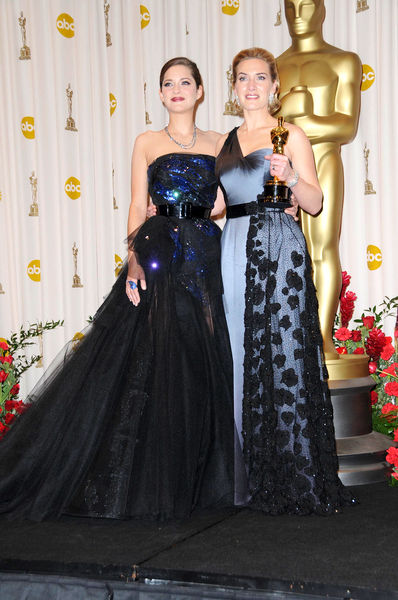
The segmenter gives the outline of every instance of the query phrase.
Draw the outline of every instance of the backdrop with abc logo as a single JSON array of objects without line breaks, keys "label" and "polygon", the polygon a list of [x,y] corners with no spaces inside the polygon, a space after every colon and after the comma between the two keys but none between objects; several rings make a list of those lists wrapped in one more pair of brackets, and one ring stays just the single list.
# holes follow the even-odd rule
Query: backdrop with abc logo
[{"label": "backdrop with abc logo", "polygon": [[[130,157],[135,136],[146,129],[162,129],[167,117],[158,97],[158,74],[163,63],[175,55],[186,55],[197,62],[204,78],[205,96],[196,118],[200,128],[227,131],[240,122],[238,117],[225,114],[231,95],[227,74],[233,55],[242,48],[260,45],[279,55],[291,44],[281,0],[145,0],[143,5],[137,0],[0,0],[0,34],[2,106],[0,112],[0,226],[1,248],[0,275],[0,337],[6,337],[23,324],[52,319],[65,319],[64,327],[47,333],[43,339],[44,368],[68,339],[81,331],[111,286],[125,255],[126,220],[130,198]],[[341,239],[342,267],[352,275],[351,289],[358,293],[357,312],[398,293],[396,234],[398,219],[396,150],[393,146],[398,134],[397,44],[398,0],[325,0],[327,10],[323,36],[330,44],[358,53],[363,64],[362,105],[358,132],[354,141],[342,149],[345,172],[345,203]],[[30,369],[25,381],[25,389],[31,387],[43,369]]]}]

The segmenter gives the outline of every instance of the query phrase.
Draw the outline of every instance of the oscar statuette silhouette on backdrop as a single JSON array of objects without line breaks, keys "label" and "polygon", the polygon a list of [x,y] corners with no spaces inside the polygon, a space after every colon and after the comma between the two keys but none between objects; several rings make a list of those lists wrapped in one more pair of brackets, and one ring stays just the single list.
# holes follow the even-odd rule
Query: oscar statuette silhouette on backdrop
[{"label": "oscar statuette silhouette on backdrop", "polygon": [[338,355],[333,344],[332,329],[338,305],[342,282],[339,254],[339,241],[343,204],[344,184],[341,145],[351,142],[356,134],[360,108],[361,62],[356,54],[330,45],[323,39],[322,27],[325,16],[324,0],[285,0],[285,14],[292,41],[291,45],[277,60],[280,79],[280,112],[287,120],[301,127],[310,139],[314,154],[319,181],[323,192],[323,209],[316,217],[302,213],[301,222],[313,264],[313,275],[319,303],[319,315],[334,414],[334,422],[339,463],[339,475],[345,485],[365,484],[384,480],[386,474],[385,451],[391,444],[389,438],[372,430],[371,408],[369,394],[374,384],[368,373],[368,357],[363,355]]},{"label": "oscar statuette silhouette on backdrop", "polygon": [[355,356],[354,364],[340,359],[332,340],[332,329],[338,306],[342,280],[339,253],[339,240],[343,203],[343,167],[341,157],[341,145],[348,143],[355,137],[359,116],[362,69],[359,57],[355,54],[330,45],[322,37],[322,26],[325,16],[324,0],[285,0],[285,14],[293,44],[277,59],[281,85],[280,93],[281,111],[286,120],[300,126],[310,139],[314,153],[317,171],[324,198],[322,211],[315,217],[302,212],[301,222],[313,264],[315,284],[319,303],[319,315],[324,344],[325,356],[331,379],[343,379],[354,376],[367,375],[366,357]]}]

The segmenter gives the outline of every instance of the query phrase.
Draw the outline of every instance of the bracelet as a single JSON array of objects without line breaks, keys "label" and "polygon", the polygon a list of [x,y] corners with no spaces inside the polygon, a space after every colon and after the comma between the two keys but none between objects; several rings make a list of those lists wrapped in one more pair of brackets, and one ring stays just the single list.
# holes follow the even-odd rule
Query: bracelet
[{"label": "bracelet", "polygon": [[291,188],[295,186],[298,182],[300,176],[296,169],[293,169],[294,172],[293,177],[290,181],[286,182],[286,186],[289,188]]}]

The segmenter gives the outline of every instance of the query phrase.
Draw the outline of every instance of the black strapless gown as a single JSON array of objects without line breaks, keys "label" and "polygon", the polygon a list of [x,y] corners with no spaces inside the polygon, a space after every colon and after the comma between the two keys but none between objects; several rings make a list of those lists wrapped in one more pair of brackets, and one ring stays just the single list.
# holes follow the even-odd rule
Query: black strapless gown
[{"label": "black strapless gown", "polygon": [[217,159],[216,167],[228,206],[246,204],[247,216],[228,219],[223,232],[222,247],[222,267],[225,291],[225,307],[232,348],[234,368],[235,417],[240,431],[247,472],[251,507],[272,514],[329,514],[354,501],[350,493],[339,481],[332,409],[323,354],[323,344],[319,325],[317,297],[312,279],[312,267],[303,233],[292,217],[284,213],[284,207],[257,202],[257,195],[262,193],[264,182],[270,178],[269,163],[263,155],[273,153],[271,148],[263,148],[243,156],[235,128],[228,137]]},{"label": "black strapless gown", "polygon": [[[232,398],[232,365],[227,327],[223,310],[220,265],[220,228],[208,219],[185,219],[157,216],[147,220],[134,239],[135,252],[146,273],[148,287],[138,307],[131,305],[125,293],[126,265],[77,348],[70,344],[60,360],[56,361],[30,395],[31,406],[0,443],[0,512],[11,518],[42,519],[68,513],[86,516],[120,518],[138,517],[160,519],[188,517],[194,508],[233,504],[234,428]],[[159,157],[148,169],[149,191],[155,204],[187,202],[212,208],[217,188],[213,156],[176,153]]]}]

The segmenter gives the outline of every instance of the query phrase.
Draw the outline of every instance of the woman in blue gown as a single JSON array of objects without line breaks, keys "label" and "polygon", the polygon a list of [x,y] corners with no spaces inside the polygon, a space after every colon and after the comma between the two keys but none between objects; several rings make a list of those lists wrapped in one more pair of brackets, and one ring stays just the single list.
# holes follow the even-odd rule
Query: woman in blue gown
[{"label": "woman in blue gown", "polygon": [[[234,482],[234,435],[231,355],[222,299],[220,263],[220,229],[208,217],[216,199],[217,182],[214,172],[215,148],[219,134],[197,130],[193,118],[195,106],[202,93],[201,79],[196,65],[184,57],[166,62],[160,76],[160,97],[169,113],[169,125],[160,131],[144,133],[136,139],[132,159],[132,199],[129,217],[129,259],[78,347],[70,346],[60,361],[53,365],[29,396],[30,406],[0,443],[0,512],[11,518],[45,519],[66,513],[93,517],[166,519],[188,517],[196,507],[220,506],[233,504]],[[145,222],[148,192],[160,213]]]},{"label": "woman in blue gown", "polygon": [[287,123],[288,139],[284,154],[273,154],[270,132],[278,123],[272,115],[279,109],[277,95],[279,84],[275,61],[271,54],[259,47],[239,52],[232,63],[235,92],[243,110],[244,122],[218,141],[216,168],[227,206],[227,221],[222,238],[222,270],[224,285],[224,302],[231,342],[234,366],[235,419],[240,433],[248,479],[249,506],[271,514],[330,514],[353,502],[351,495],[342,485],[338,477],[332,410],[323,356],[322,339],[319,328],[317,299],[312,279],[311,264],[304,237],[297,222],[284,211],[284,205],[257,201],[257,196],[263,192],[264,182],[275,175],[292,189],[300,207],[313,215],[321,210],[322,194],[317,178],[310,141],[299,127]]}]

